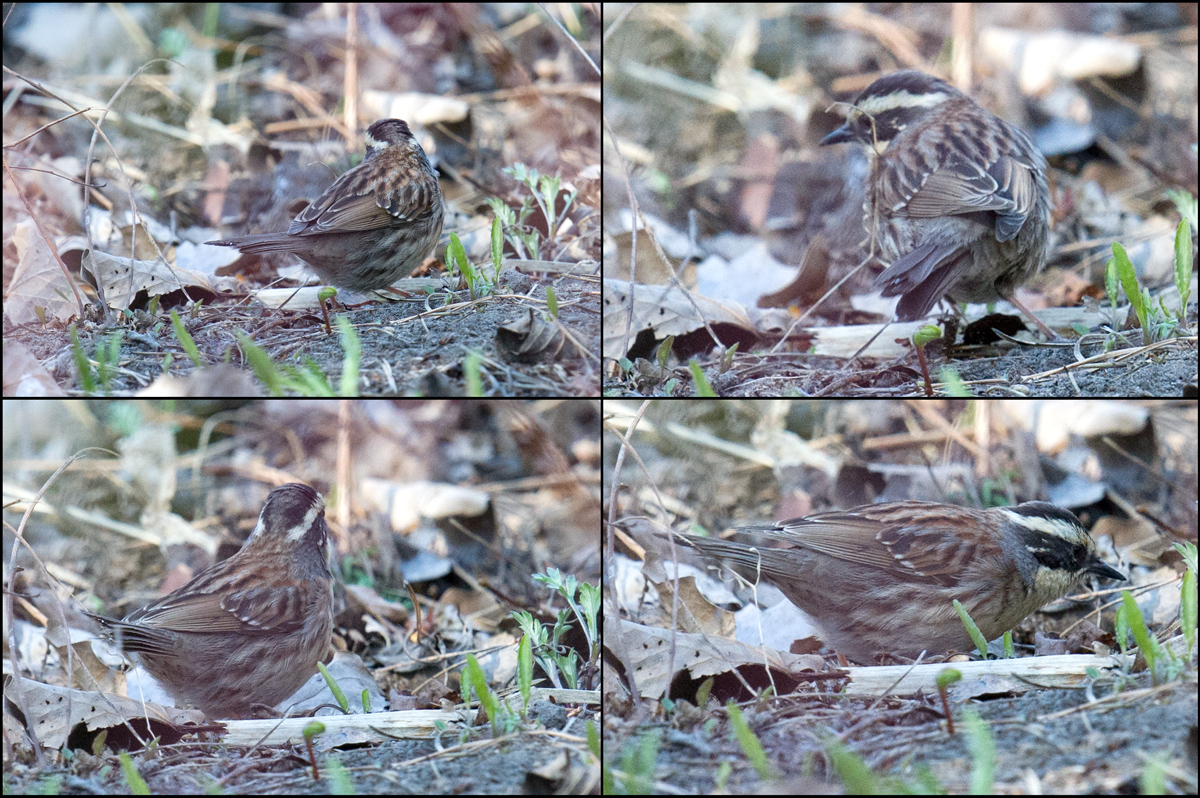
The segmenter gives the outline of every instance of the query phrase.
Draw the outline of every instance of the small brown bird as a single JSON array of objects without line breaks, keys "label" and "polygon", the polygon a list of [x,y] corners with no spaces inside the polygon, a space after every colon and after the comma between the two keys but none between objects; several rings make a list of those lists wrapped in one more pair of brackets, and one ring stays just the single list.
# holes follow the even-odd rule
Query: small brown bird
[{"label": "small brown bird", "polygon": [[417,269],[439,241],[444,219],[442,195],[436,173],[405,121],[387,118],[371,124],[366,133],[366,152],[363,162],[337,179],[319,198],[296,216],[286,232],[251,235],[207,242],[212,245],[236,247],[244,254],[291,252],[309,264],[324,281],[344,289],[362,292],[384,288]]},{"label": "small brown bird", "polygon": [[869,664],[877,653],[891,653],[914,658],[921,652],[970,651],[975,647],[950,602],[960,599],[988,641],[1002,635],[1040,607],[1069,593],[1087,574],[1122,580],[1126,578],[1099,559],[1089,533],[1072,513],[1045,502],[1033,502],[981,510],[936,503],[903,501],[863,506],[739,530],[739,539],[729,540],[680,535],[676,538],[710,558],[727,561],[751,583],[760,577],[777,586],[791,602],[811,616],[831,648],[859,662]]},{"label": "small brown bird", "polygon": [[923,318],[943,296],[958,302],[991,302],[1002,297],[1017,306],[1051,338],[1055,335],[1014,298],[1015,289],[1041,270],[1046,261],[1051,206],[1044,158],[1022,130],[1002,120],[947,83],[917,71],[902,71],[877,79],[856,97],[845,124],[821,140],[823,145],[852,141],[864,145],[873,161],[864,207],[864,229],[875,236],[886,269],[874,282],[885,296],[901,296],[896,312],[901,321]]},{"label": "small brown bird", "polygon": [[194,705],[213,718],[245,716],[254,704],[274,706],[294,693],[313,673],[329,647],[333,618],[332,577],[327,561],[329,531],[324,519],[324,503],[318,492],[305,485],[293,483],[272,489],[264,505],[255,530],[239,552],[200,574],[172,593],[118,621],[91,615],[112,632],[123,651],[136,654],[142,664],[180,704]]}]

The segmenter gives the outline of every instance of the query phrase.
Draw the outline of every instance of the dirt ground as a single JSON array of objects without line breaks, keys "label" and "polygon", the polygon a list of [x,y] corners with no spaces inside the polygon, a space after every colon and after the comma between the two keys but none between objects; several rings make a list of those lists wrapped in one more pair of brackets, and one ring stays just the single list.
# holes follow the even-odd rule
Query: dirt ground
[{"label": "dirt ground", "polygon": [[[559,328],[551,324],[549,345],[519,354],[499,336],[500,327],[526,321],[532,306],[535,318],[542,319],[546,281],[535,283],[527,275],[501,277],[542,300],[534,302],[508,291],[473,303],[464,296],[447,308],[425,299],[375,302],[369,307],[341,311],[359,335],[361,353],[358,393],[362,396],[461,396],[467,394],[462,366],[470,351],[482,354],[483,394],[497,396],[595,396],[599,391],[595,352],[599,351],[598,297],[589,282],[567,277],[553,282],[560,306]],[[116,394],[140,391],[161,377],[164,357],[172,356],[172,394],[227,396],[262,394],[267,390],[254,379],[235,336],[243,331],[280,366],[311,358],[329,383],[337,388],[347,354],[336,329],[328,335],[319,311],[255,310],[209,305],[195,318],[186,317],[184,323],[208,364],[233,363],[214,376],[198,373],[166,321],[159,334],[126,330],[120,350],[121,367],[107,387]],[[64,328],[37,330],[12,326],[5,317],[5,341],[23,344],[67,386],[78,388],[69,336]],[[111,333],[97,325],[82,325],[79,335],[84,351],[91,352],[108,340]]]}]

